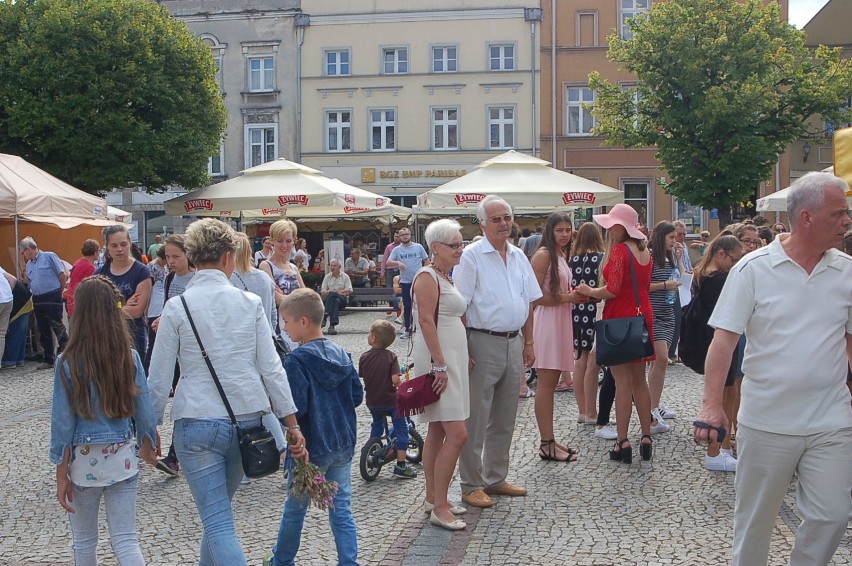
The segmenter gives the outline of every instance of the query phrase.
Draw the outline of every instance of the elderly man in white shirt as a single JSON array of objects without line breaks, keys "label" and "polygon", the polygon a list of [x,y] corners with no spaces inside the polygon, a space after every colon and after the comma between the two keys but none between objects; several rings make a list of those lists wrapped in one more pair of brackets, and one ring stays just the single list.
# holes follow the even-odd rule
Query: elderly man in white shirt
[{"label": "elderly man in white shirt", "polygon": [[490,507],[495,501],[488,495],[523,496],[528,492],[525,488],[507,482],[510,444],[514,430],[518,400],[517,390],[524,366],[531,367],[535,359],[532,340],[533,314],[532,302],[541,297],[542,293],[527,257],[522,251],[509,243],[513,219],[511,207],[501,198],[490,195],[481,201],[476,214],[485,237],[466,248],[459,264],[452,273],[457,288],[467,302],[468,348],[474,364],[470,374],[470,416],[467,421],[468,441],[461,453],[459,465],[463,501],[474,507]]},{"label": "elderly man in white shirt", "polygon": [[738,455],[732,565],[737,566],[765,566],[779,510],[794,474],[798,477],[797,512],[802,517],[789,563],[793,566],[827,564],[845,535],[852,504],[852,411],[846,382],[847,365],[852,357],[852,258],[836,249],[851,224],[845,181],[827,173],[811,173],[793,183],[787,203],[792,233],[746,255],[732,268],[709,322],[716,330],[707,356],[704,401],[694,432],[697,441],[717,440],[719,429],[728,427],[722,404],[722,391],[732,354],[743,331],[747,337],[738,425]]}]

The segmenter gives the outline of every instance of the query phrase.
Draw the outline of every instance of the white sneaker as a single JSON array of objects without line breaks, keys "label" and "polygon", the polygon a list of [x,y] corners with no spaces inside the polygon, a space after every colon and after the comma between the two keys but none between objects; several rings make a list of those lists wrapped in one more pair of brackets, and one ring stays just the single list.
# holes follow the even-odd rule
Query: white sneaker
[{"label": "white sneaker", "polygon": [[392,321],[395,323],[401,325],[404,323],[403,317],[399,316],[398,316]]},{"label": "white sneaker", "polygon": [[407,339],[410,337],[410,333],[406,330],[403,330],[401,334],[400,335],[400,339]]},{"label": "white sneaker", "polygon": [[666,422],[660,414],[658,409],[654,409],[651,414],[652,419],[656,420],[656,424],[653,424],[650,429],[651,434],[657,434],[661,433],[670,432],[672,428],[672,426]]},{"label": "white sneaker", "polygon": [[675,411],[669,408],[664,404],[660,403],[658,410],[663,419],[674,419],[678,417],[678,413]]},{"label": "white sneaker", "polygon": [[719,455],[712,457],[705,455],[704,460],[705,470],[717,472],[736,472],[737,465],[737,461],[727,450],[722,450]]},{"label": "white sneaker", "polygon": [[600,428],[596,428],[594,433],[596,437],[607,440],[617,440],[617,432],[615,427],[608,423]]}]

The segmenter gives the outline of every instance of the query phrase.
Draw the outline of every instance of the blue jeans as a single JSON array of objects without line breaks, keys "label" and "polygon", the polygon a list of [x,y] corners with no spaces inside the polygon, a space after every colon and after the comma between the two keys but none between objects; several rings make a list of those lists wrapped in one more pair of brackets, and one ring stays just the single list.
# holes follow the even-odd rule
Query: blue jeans
[{"label": "blue jeans", "polygon": [[2,365],[12,367],[25,363],[26,340],[29,327],[29,321],[30,315],[27,313],[20,316],[15,320],[10,323],[5,339],[5,349],[2,358]]},{"label": "blue jeans", "polygon": [[[231,501],[243,476],[243,472],[236,430],[228,419],[180,419],[175,422],[173,439],[175,448],[201,520],[203,528],[200,546],[199,566],[246,566],[246,560],[237,538]],[[260,422],[259,418],[239,423],[246,427],[259,426]]]},{"label": "blue jeans", "polygon": [[345,309],[347,305],[347,297],[340,295],[336,292],[332,290],[325,299],[325,313],[329,318],[329,322],[331,326],[335,326],[339,324],[339,311]]},{"label": "blue jeans", "polygon": [[110,543],[120,566],[144,566],[145,562],[140,549],[135,526],[138,485],[138,474],[131,478],[105,487],[82,487],[72,484],[73,501],[71,504],[76,513],[69,514],[72,533],[72,546],[75,566],[97,566],[98,518],[101,496],[104,500]]},{"label": "blue jeans", "polygon": [[[328,509],[329,521],[334,538],[338,556],[338,564],[344,566],[357,565],[357,533],[350,506],[351,498],[351,459],[320,467],[327,480],[338,482],[338,491],[334,498],[332,506]],[[276,544],[273,550],[272,565],[277,566],[293,566],[299,548],[305,516],[310,503],[307,499],[298,498],[290,493],[292,483],[294,463],[289,457],[286,464],[289,471],[287,486],[287,496]]]},{"label": "blue jeans", "polygon": [[370,438],[381,438],[384,432],[387,416],[392,418],[393,431],[396,438],[396,450],[407,450],[409,441],[408,423],[405,417],[395,418],[395,408],[391,407],[389,408],[370,408],[372,419]]},{"label": "blue jeans", "polygon": [[412,323],[412,299],[411,292],[413,283],[399,283],[402,291],[402,298],[404,310],[404,329],[411,333]]}]

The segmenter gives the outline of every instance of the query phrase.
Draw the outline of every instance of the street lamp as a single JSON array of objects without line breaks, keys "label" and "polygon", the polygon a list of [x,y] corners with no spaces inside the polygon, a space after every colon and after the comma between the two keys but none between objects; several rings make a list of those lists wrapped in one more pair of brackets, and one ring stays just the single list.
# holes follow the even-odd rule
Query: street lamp
[{"label": "street lamp", "polygon": [[807,162],[809,155],[811,151],[811,145],[807,142],[805,142],[805,143],[802,149],[803,149],[803,162]]}]

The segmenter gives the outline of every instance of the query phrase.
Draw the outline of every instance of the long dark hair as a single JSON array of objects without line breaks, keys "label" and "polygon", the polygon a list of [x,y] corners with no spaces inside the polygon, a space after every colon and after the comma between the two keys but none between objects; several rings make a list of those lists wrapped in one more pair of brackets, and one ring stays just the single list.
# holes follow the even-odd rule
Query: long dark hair
[{"label": "long dark hair", "polygon": [[[109,418],[128,418],[135,414],[135,397],[138,393],[135,381],[136,372],[131,340],[126,321],[121,311],[123,296],[111,280],[104,276],[96,275],[82,281],[75,290],[75,305],[74,316],[70,320],[70,337],[61,359],[69,365],[72,390],[68,390],[74,410],[83,419],[93,419],[92,390],[97,392],[103,414]],[[64,386],[68,388],[67,380],[62,380]]]},{"label": "long dark hair", "polygon": [[570,241],[564,250],[559,249],[555,236],[555,229],[558,224],[563,223],[567,223],[573,231],[572,220],[570,214],[563,212],[554,212],[549,215],[546,221],[539,247],[545,249],[549,256],[550,262],[550,293],[555,297],[559,295],[560,282],[558,260],[560,253],[567,262],[570,254]]},{"label": "long dark hair", "polygon": [[584,222],[577,230],[573,237],[571,255],[575,256],[587,253],[602,253],[604,250],[604,240],[600,229],[594,222]]},{"label": "long dark hair", "polygon": [[671,266],[675,265],[674,257],[671,250],[666,250],[666,237],[676,229],[673,223],[666,221],[662,221],[656,224],[651,235],[650,247],[652,251],[652,255],[655,267],[664,268],[668,261]]}]

